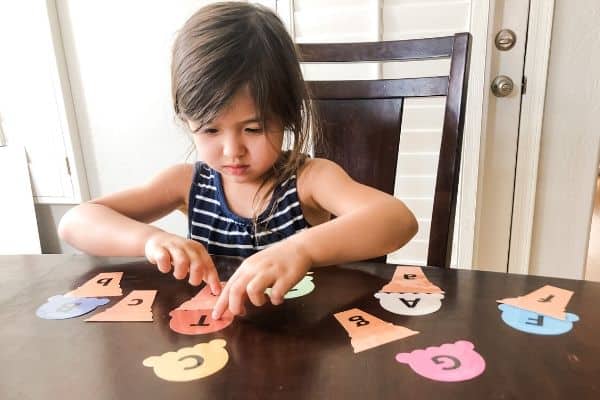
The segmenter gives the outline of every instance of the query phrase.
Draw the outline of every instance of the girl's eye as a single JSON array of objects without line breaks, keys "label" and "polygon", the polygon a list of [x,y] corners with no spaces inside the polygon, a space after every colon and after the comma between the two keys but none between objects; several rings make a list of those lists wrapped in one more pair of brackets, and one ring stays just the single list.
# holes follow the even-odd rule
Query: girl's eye
[{"label": "girl's eye", "polygon": [[214,128],[204,128],[200,130],[200,133],[207,134],[214,134],[218,133],[218,130]]},{"label": "girl's eye", "polygon": [[249,133],[261,133],[263,132],[262,128],[258,127],[260,128],[245,128],[245,131]]}]

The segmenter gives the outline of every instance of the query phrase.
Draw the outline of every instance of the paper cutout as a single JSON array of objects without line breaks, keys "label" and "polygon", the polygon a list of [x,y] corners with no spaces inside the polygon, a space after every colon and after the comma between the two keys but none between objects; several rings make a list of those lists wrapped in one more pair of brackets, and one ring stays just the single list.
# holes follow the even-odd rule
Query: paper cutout
[{"label": "paper cutout", "polygon": [[289,299],[301,297],[306,295],[310,293],[315,289],[315,285],[313,282],[313,276],[309,275],[312,273],[309,273],[302,278],[296,285],[285,294],[284,299]]},{"label": "paper cutout", "polygon": [[565,309],[574,292],[556,287],[547,285],[524,296],[513,298],[507,298],[497,301],[497,302],[511,305],[515,307],[531,311],[565,321],[566,319]]},{"label": "paper cutout", "polygon": [[473,343],[462,340],[451,344],[444,344],[438,347],[429,347],[424,350],[422,349],[415,350],[409,353],[397,353],[396,360],[401,363],[409,364],[412,369],[420,375],[433,380],[447,382],[455,382],[468,380],[478,376],[485,370],[486,363],[479,353],[475,352]]},{"label": "paper cutout", "polygon": [[359,309],[356,308],[334,314],[335,317],[348,333],[351,338],[351,343],[356,353],[419,333],[418,331],[413,331],[407,328],[389,323],[382,320]]},{"label": "paper cutout", "polygon": [[400,267],[399,265],[396,269],[391,281],[380,290],[383,292],[408,293],[444,293],[440,288],[430,282],[426,277],[420,267]]},{"label": "paper cutout", "polygon": [[380,303],[383,308],[393,313],[401,315],[417,316],[430,314],[439,310],[441,306],[444,295],[440,293],[391,293],[377,292],[374,296],[380,300]]},{"label": "paper cutout", "polygon": [[[205,285],[194,297],[187,301],[181,304],[176,310],[203,310],[210,309],[214,308],[218,298],[218,295],[213,295],[209,286]],[[227,282],[221,282],[222,286]]]},{"label": "paper cutout", "polygon": [[120,283],[124,272],[111,272],[109,273],[100,273],[95,277],[91,279],[76,289],[64,295],[66,296],[73,297],[106,297],[121,296],[123,295]]},{"label": "paper cutout", "polygon": [[527,310],[522,309],[506,304],[501,304],[497,307],[502,311],[501,318],[508,325],[515,329],[528,333],[542,335],[560,335],[568,332],[573,328],[573,323],[579,321],[579,317],[575,314],[570,313],[566,313],[566,320],[562,320],[543,315]]},{"label": "paper cutout", "polygon": [[180,349],[175,352],[166,352],[159,356],[152,356],[143,360],[143,365],[147,367],[152,367],[155,374],[160,378],[168,381],[177,382],[186,382],[206,377],[217,372],[227,364],[229,357],[227,350],[225,349],[226,341],[222,339],[216,339],[206,343],[198,344],[192,347],[185,347]]},{"label": "paper cutout", "polygon": [[128,321],[132,322],[137,321],[141,322],[148,321],[153,321],[153,317],[151,307],[157,292],[156,290],[134,290],[113,306],[104,311],[97,314],[85,320],[87,322],[124,322]]},{"label": "paper cutout", "polygon": [[233,322],[234,316],[227,310],[219,320],[214,320],[212,317],[212,309],[198,310],[193,310],[175,309],[168,314],[172,317],[169,324],[170,329],[178,333],[188,335],[194,335],[210,333],[218,331],[230,325]]},{"label": "paper cutout", "polygon": [[55,320],[73,318],[90,312],[100,306],[107,304],[111,300],[104,298],[84,298],[68,297],[61,295],[57,295],[49,298],[47,303],[40,306],[36,311],[36,315],[41,318]]},{"label": "paper cutout", "polygon": [[[316,288],[313,282],[312,272],[308,272],[299,282],[284,295],[284,299],[289,299],[301,297],[306,295],[312,292]],[[265,292],[270,297],[271,288],[267,288]]]}]

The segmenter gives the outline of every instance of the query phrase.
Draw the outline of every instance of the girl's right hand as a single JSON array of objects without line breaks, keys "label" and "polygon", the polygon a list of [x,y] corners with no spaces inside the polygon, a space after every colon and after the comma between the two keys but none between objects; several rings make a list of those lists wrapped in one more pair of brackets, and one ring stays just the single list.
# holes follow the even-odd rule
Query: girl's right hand
[{"label": "girl's right hand", "polygon": [[221,283],[214,264],[211,258],[202,244],[193,240],[186,239],[176,235],[161,231],[149,237],[145,244],[145,255],[149,262],[156,265],[161,272],[166,273],[170,272],[172,268],[174,277],[180,280],[184,279],[189,275],[189,283],[195,286],[199,285],[203,280],[211,288],[211,292],[215,295],[219,295],[221,291]]}]

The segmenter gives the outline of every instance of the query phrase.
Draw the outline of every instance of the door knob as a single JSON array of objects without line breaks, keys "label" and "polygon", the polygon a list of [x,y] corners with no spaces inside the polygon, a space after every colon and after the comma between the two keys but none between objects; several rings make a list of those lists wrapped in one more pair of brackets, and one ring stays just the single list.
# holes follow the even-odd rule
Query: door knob
[{"label": "door knob", "polygon": [[512,30],[508,29],[501,29],[497,34],[495,38],[495,44],[498,49],[502,51],[510,50],[514,46],[516,42],[516,34]]},{"label": "door knob", "polygon": [[503,75],[498,75],[500,76],[495,77],[491,85],[491,89],[493,93],[496,97],[506,97],[512,92],[514,88],[514,84],[511,78]]}]

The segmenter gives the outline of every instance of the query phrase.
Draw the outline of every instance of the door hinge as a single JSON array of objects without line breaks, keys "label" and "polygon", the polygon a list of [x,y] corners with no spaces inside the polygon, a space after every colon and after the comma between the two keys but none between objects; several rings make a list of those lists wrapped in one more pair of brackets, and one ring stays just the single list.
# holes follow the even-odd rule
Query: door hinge
[{"label": "door hinge", "polygon": [[65,157],[66,166],[68,175],[71,176],[71,172],[70,163],[68,157]]},{"label": "door hinge", "polygon": [[527,85],[527,78],[528,77],[524,76],[522,77],[521,92],[522,95],[526,93]]}]

